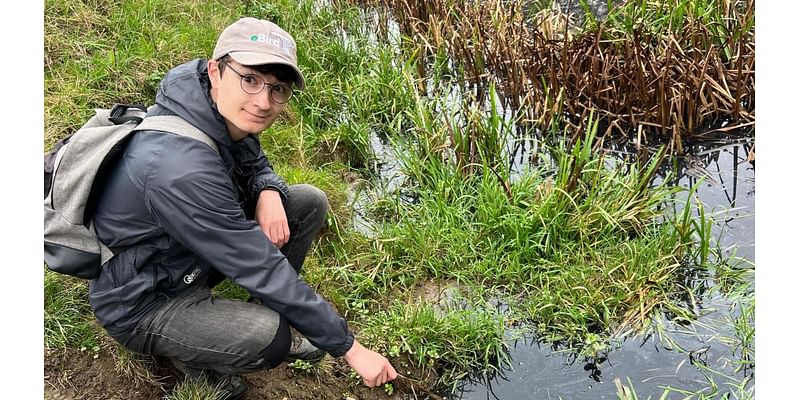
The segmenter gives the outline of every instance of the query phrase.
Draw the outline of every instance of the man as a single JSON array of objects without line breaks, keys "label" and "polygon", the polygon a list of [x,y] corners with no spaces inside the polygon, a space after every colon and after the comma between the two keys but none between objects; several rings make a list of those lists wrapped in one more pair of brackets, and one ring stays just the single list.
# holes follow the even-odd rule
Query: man
[{"label": "man", "polygon": [[[100,276],[90,282],[89,301],[97,318],[115,340],[136,352],[169,358],[186,375],[217,378],[226,390],[223,398],[240,398],[246,389],[238,375],[277,366],[286,359],[317,359],[325,353],[343,357],[371,388],[395,379],[397,373],[386,358],[360,345],[342,318],[298,276],[312,241],[326,220],[327,199],[322,191],[310,185],[287,186],[272,170],[259,144],[258,134],[273,124],[293,94],[292,84],[302,90],[306,82],[297,66],[295,42],[289,34],[271,22],[245,17],[225,29],[219,37],[211,61],[194,60],[172,69],[161,82],[154,106],[147,115],[178,115],[213,139],[219,151],[198,140],[160,131],[142,131],[133,135],[120,162],[114,167],[99,200],[94,222],[98,237],[119,253],[105,265]],[[212,297],[210,288],[227,277],[246,289],[256,301],[244,302]]]}]

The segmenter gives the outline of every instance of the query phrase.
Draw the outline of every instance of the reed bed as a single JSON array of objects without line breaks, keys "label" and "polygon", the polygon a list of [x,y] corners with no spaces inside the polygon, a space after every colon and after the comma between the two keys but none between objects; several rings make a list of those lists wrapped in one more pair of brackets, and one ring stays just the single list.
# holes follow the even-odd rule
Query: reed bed
[{"label": "reed bed", "polygon": [[410,50],[424,56],[417,71],[423,75],[443,73],[425,70],[440,66],[450,69],[443,74],[459,81],[474,94],[477,101],[484,102],[489,81],[496,83],[505,105],[524,112],[525,121],[539,127],[566,126],[575,137],[585,130],[589,113],[596,110],[604,126],[602,135],[650,132],[671,142],[674,150],[681,151],[686,138],[706,134],[726,120],[729,131],[732,126],[752,125],[755,118],[755,80],[754,1],[722,1],[690,0],[630,1],[612,9],[604,20],[599,21],[588,13],[581,24],[546,2],[491,0],[481,1],[459,0],[382,0],[378,5],[392,13],[404,35],[409,36]]}]

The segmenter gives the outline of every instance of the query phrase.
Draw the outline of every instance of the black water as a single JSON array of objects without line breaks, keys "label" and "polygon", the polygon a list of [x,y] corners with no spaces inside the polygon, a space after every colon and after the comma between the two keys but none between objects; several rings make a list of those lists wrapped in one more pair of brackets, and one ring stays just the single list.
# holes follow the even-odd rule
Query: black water
[{"label": "black water", "polygon": [[[518,340],[514,342],[511,352],[514,367],[488,379],[478,379],[466,382],[451,398],[466,399],[617,399],[618,388],[614,382],[618,379],[627,386],[631,385],[639,398],[659,398],[667,387],[693,392],[708,389],[709,381],[700,366],[735,376],[745,374],[734,372],[737,366],[737,357],[732,349],[717,339],[721,334],[719,330],[703,328],[703,323],[713,326],[725,323],[719,312],[713,312],[699,319],[693,328],[673,326],[666,332],[673,341],[666,345],[654,336],[627,340],[606,355],[604,360],[585,359],[554,351],[531,340]],[[741,383],[742,377],[729,380],[735,384]],[[682,351],[671,348],[673,342],[680,346]],[[715,376],[715,381],[726,384],[725,380]],[[723,310],[726,306],[723,301],[716,305]],[[675,398],[680,394],[676,390],[670,398]]]}]

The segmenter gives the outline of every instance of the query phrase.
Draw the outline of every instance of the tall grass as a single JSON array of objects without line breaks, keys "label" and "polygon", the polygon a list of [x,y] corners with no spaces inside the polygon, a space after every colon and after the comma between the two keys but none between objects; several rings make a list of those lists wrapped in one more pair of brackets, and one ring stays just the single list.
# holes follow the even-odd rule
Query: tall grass
[{"label": "tall grass", "polygon": [[[361,323],[365,332],[379,331],[389,347],[419,343],[409,351],[420,358],[420,366],[430,362],[415,330],[395,329],[394,335],[383,330],[397,320],[396,314],[408,316],[416,306],[404,305],[401,311],[382,314],[390,297],[404,299],[408,304],[429,281],[466,288],[464,304],[483,304],[497,298],[514,311],[497,319],[525,320],[543,339],[564,344],[579,351],[591,336],[607,340],[620,330],[641,328],[656,310],[672,306],[683,289],[678,283],[687,259],[698,259],[696,229],[706,229],[707,222],[685,221],[658,211],[678,189],[662,186],[649,185],[660,158],[624,170],[604,168],[602,157],[591,151],[593,129],[571,149],[557,152],[558,166],[554,172],[544,168],[506,186],[514,196],[507,196],[505,185],[500,183],[485,162],[477,168],[484,173],[464,174],[458,161],[447,157],[449,147],[438,145],[447,138],[448,130],[430,119],[432,110],[418,102],[417,129],[433,126],[433,131],[417,134],[414,146],[404,148],[400,159],[417,199],[412,203],[398,201],[390,207],[397,210],[394,217],[385,218],[375,238],[343,238],[338,248],[337,263],[325,266],[322,276],[332,277],[338,305],[355,316],[367,316]],[[437,352],[443,363],[464,369],[475,364],[494,369],[497,364],[486,364],[485,352],[471,361],[462,359],[470,348],[493,349],[495,355],[501,347],[502,335],[467,338],[473,341],[451,354]],[[456,315],[464,309],[447,309],[445,315]]]}]

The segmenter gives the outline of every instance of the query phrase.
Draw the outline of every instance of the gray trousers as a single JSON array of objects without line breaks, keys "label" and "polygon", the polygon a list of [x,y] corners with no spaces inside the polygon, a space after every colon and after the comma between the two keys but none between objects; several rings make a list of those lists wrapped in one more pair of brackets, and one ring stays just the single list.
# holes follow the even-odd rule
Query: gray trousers
[{"label": "gray trousers", "polygon": [[[218,272],[216,277],[210,277],[208,286],[198,285],[194,289],[173,298],[146,317],[142,319],[125,345],[133,351],[178,360],[190,368],[216,371],[220,373],[236,375],[275,367],[283,361],[289,350],[291,339],[289,324],[283,316],[263,305],[215,297],[211,296],[211,287],[222,281],[223,277]],[[285,207],[290,233],[290,240],[280,250],[299,273],[313,241],[326,221],[328,205],[324,192],[310,185],[291,185]]]}]

